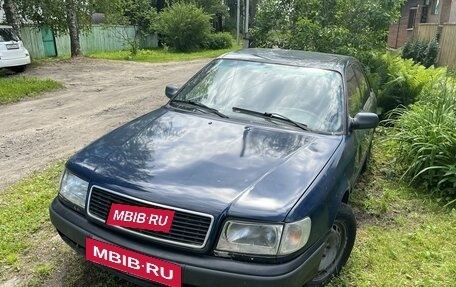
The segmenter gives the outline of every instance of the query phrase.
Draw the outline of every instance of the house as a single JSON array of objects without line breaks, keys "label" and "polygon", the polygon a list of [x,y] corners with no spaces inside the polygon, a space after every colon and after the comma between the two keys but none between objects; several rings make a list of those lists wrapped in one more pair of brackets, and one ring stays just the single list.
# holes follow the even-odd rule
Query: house
[{"label": "house", "polygon": [[432,23],[441,25],[447,23],[456,23],[456,0],[409,0],[401,7],[401,14],[396,23],[390,26],[388,37],[388,47],[393,48],[399,48],[403,46],[406,41],[412,37],[414,32],[420,23]]}]

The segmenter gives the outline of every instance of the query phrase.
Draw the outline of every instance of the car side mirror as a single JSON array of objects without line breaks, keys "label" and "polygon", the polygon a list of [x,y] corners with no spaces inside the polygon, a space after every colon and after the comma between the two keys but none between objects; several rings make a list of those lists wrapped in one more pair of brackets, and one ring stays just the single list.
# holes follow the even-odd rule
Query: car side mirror
[{"label": "car side mirror", "polygon": [[378,115],[374,113],[365,112],[361,112],[356,114],[354,118],[351,119],[350,124],[350,130],[369,129],[377,128],[379,121]]},{"label": "car side mirror", "polygon": [[180,87],[174,84],[170,84],[166,86],[165,91],[165,95],[169,98],[171,99],[172,98],[176,95]]}]

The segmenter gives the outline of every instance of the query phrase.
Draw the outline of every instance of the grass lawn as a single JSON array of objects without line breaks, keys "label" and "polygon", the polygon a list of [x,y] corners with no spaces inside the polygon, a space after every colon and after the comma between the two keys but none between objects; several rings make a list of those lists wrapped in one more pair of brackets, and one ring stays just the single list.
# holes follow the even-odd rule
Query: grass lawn
[{"label": "grass lawn", "polygon": [[[398,176],[390,170],[388,146],[376,138],[373,154],[369,169],[362,177],[352,198],[352,202],[358,222],[358,235],[353,252],[346,267],[340,277],[334,279],[329,285],[334,287],[351,286],[433,286],[438,287],[453,286],[456,275],[456,262],[454,258],[456,247],[456,210],[450,206],[445,208],[436,198],[424,194],[417,189],[399,181]],[[84,261],[83,257],[76,255],[59,240],[49,220],[48,206],[57,192],[58,179],[64,164],[58,163],[43,172],[37,173],[13,186],[0,192],[0,267],[0,281],[13,277],[27,278],[26,286],[48,286],[53,279],[66,286],[133,286],[91,264]]]},{"label": "grass lawn", "polygon": [[88,57],[94,58],[114,60],[129,60],[143,62],[157,62],[180,61],[185,61],[206,58],[214,58],[231,51],[239,49],[240,47],[236,46],[228,49],[214,50],[209,50],[187,53],[168,51],[162,49],[144,50],[139,50],[137,56],[131,56],[129,51],[100,52],[96,53],[89,54]]},{"label": "grass lawn", "polygon": [[60,83],[49,79],[43,80],[32,77],[18,76],[4,76],[0,75],[0,104],[7,104],[11,103],[16,102],[26,97],[30,97],[40,95],[41,93],[49,91],[62,87]]}]

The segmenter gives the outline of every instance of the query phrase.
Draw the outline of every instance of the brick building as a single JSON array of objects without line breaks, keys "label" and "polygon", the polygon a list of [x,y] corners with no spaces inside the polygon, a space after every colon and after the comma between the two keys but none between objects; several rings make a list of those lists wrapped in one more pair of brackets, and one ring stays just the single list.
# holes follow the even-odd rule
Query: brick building
[{"label": "brick building", "polygon": [[456,23],[456,0],[408,0],[401,9],[401,15],[396,23],[390,26],[388,38],[388,46],[391,48],[397,48],[402,47],[407,40],[412,37],[414,29],[416,29],[417,25],[421,23],[435,23],[439,24],[450,23]]}]

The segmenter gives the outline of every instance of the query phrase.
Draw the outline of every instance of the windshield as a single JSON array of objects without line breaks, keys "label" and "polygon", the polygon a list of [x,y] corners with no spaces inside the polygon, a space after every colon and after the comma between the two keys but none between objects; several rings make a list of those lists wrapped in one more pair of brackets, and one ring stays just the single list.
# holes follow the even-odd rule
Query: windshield
[{"label": "windshield", "polygon": [[8,28],[0,28],[0,42],[18,41],[19,41],[19,39],[15,33],[14,33],[12,29]]},{"label": "windshield", "polygon": [[227,116],[247,118],[252,121],[265,121],[247,114],[235,113],[233,107],[251,110],[259,112],[276,113],[295,121],[306,125],[309,129],[322,132],[338,132],[342,130],[342,95],[343,87],[341,75],[337,72],[320,69],[264,63],[235,60],[216,60],[208,66],[198,75],[190,81],[174,99],[198,102],[215,109]]}]

